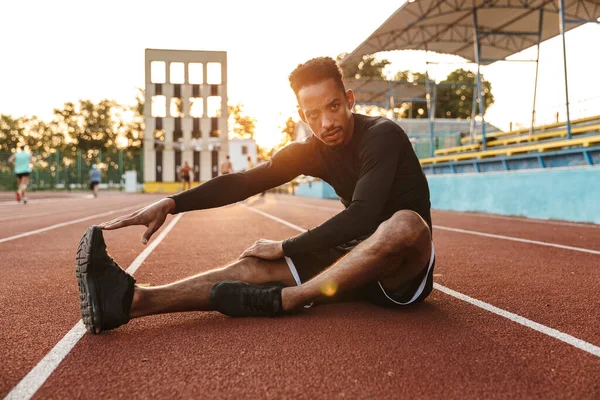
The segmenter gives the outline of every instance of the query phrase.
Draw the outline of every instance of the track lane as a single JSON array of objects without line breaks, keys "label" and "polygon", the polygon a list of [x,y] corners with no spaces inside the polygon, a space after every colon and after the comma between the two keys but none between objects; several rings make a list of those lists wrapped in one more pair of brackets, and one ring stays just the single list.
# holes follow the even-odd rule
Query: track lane
[{"label": "track lane", "polygon": [[[86,335],[40,390],[36,397],[82,397],[90,393],[100,397],[179,397],[244,398],[416,397],[445,399],[583,397],[600,395],[600,389],[595,379],[600,373],[600,359],[434,290],[427,303],[396,311],[381,309],[365,303],[352,303],[320,306],[297,315],[276,319],[231,319],[214,312],[160,315],[134,320],[128,325],[99,336]],[[228,262],[259,237],[281,239],[296,234],[294,230],[239,207],[188,213],[136,274],[138,281],[156,284],[166,283]]]},{"label": "track lane", "polygon": [[[74,276],[75,252],[81,236],[89,225],[105,222],[103,217],[9,242],[0,243],[0,252],[3,258],[0,285],[0,359],[0,394],[5,395],[64,335],[80,318],[78,306],[79,297],[76,280]],[[129,230],[121,230],[107,236],[106,240],[110,251],[120,255],[119,262],[127,265],[145,248],[140,242],[143,226]]]},{"label": "track lane", "polygon": [[[0,223],[0,239],[12,236],[85,217],[127,207],[139,205],[148,204],[165,196],[135,194],[133,195],[110,196],[105,199],[72,199],[60,201],[56,203],[46,203],[40,204],[33,210],[17,208],[4,218],[11,216],[17,217],[21,215],[25,218],[7,220]],[[32,214],[41,214],[46,215],[30,218],[26,218]],[[129,212],[134,211],[132,208]]]}]

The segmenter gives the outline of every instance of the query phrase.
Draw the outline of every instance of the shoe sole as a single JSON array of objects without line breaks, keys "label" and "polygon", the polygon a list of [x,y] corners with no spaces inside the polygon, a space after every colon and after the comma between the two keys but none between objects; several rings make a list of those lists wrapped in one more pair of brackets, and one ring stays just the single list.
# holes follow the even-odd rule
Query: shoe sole
[{"label": "shoe sole", "polygon": [[98,244],[101,239],[101,229],[97,227],[90,227],[86,232],[81,239],[77,250],[76,263],[76,277],[78,282],[80,297],[80,307],[83,322],[87,331],[93,334],[97,334],[101,332],[100,306],[94,274],[92,259],[92,249]]}]

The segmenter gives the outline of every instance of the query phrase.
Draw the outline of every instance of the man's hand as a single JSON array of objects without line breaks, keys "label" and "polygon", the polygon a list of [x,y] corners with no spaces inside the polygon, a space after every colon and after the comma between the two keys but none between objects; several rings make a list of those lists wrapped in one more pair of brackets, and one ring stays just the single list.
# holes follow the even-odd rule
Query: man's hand
[{"label": "man's hand", "polygon": [[283,258],[284,254],[282,245],[282,241],[276,241],[264,239],[260,239],[242,253],[239,258],[250,257],[255,257],[268,260],[274,260]]},{"label": "man's hand", "polygon": [[147,206],[130,214],[119,217],[111,221],[100,224],[100,228],[104,230],[112,230],[133,225],[144,225],[148,228],[142,237],[142,243],[146,244],[152,235],[161,227],[169,213],[175,210],[175,203],[173,199],[169,198],[165,198]]}]

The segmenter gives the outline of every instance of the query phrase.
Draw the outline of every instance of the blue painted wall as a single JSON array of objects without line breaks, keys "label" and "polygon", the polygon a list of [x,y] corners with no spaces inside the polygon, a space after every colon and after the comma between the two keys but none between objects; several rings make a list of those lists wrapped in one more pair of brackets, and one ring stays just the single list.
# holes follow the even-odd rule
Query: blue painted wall
[{"label": "blue painted wall", "polygon": [[313,181],[315,182],[304,183],[300,183],[294,192],[296,196],[300,196],[320,198],[328,198],[337,199],[339,198],[332,187],[324,181]]},{"label": "blue painted wall", "polygon": [[445,210],[487,212],[496,214],[513,215],[542,219],[556,219],[570,221],[600,223],[600,166],[501,172],[490,172],[483,174],[465,174],[427,175],[431,194],[432,208]]}]

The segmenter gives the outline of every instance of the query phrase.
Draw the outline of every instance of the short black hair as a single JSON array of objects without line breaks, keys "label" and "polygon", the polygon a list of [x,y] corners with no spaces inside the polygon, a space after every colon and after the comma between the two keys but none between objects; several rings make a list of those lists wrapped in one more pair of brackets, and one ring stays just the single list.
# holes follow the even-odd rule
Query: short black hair
[{"label": "short black hair", "polygon": [[20,148],[21,150],[25,150],[25,145],[21,145]]},{"label": "short black hair", "polygon": [[338,87],[345,93],[345,88],[343,82],[343,72],[336,62],[330,57],[317,57],[297,66],[289,75],[289,79],[290,85],[297,97],[299,90],[305,86],[319,83],[328,79],[333,79]]}]

